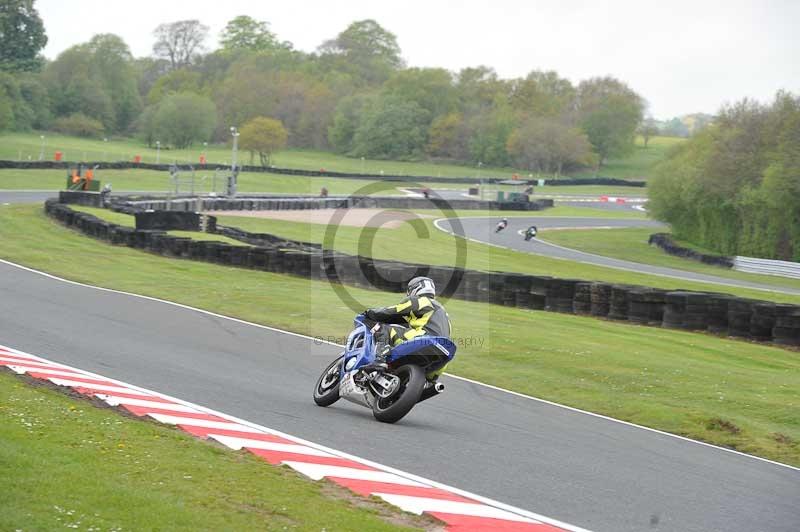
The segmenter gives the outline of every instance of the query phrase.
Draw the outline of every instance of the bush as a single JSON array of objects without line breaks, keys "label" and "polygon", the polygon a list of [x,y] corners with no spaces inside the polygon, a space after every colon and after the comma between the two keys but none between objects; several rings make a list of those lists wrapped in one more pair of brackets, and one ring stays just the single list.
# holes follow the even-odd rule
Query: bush
[{"label": "bush", "polygon": [[97,138],[102,137],[104,131],[104,127],[102,123],[81,113],[77,113],[56,119],[53,125],[53,130],[64,134],[82,137]]},{"label": "bush", "polygon": [[163,98],[157,105],[148,107],[138,121],[139,135],[149,143],[158,140],[162,146],[169,145],[178,149],[184,149],[196,142],[209,141],[216,125],[216,108],[212,101],[206,97],[192,93],[176,93]]}]

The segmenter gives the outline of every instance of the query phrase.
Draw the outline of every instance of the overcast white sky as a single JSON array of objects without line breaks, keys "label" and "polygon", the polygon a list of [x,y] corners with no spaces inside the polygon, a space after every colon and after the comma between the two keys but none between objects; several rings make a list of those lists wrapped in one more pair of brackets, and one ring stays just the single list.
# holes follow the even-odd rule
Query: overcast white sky
[{"label": "overcast white sky", "polygon": [[211,27],[210,49],[216,46],[219,32],[230,19],[243,14],[269,22],[272,31],[302,51],[312,51],[324,40],[334,37],[354,21],[371,18],[396,35],[408,66],[448,68],[454,72],[466,66],[491,65],[502,78],[520,77],[535,69],[553,70],[575,82],[594,76],[612,75],[625,81],[649,101],[651,115],[661,119],[692,112],[714,112],[724,103],[750,97],[768,102],[779,88],[800,93],[800,1],[788,0],[671,1],[511,0],[475,1],[440,0],[389,2],[374,0],[317,0],[278,2],[235,0],[36,0],[35,5],[44,21],[49,41],[44,53],[50,59],[69,47],[88,40],[93,34],[107,32],[122,36],[136,57],[150,55],[153,43],[152,30],[160,23],[194,18]]}]

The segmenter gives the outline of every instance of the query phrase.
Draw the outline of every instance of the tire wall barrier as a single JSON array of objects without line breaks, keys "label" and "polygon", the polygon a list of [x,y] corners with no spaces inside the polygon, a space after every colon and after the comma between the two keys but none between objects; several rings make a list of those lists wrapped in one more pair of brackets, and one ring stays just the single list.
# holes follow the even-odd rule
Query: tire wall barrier
[{"label": "tire wall barrier", "polygon": [[441,200],[434,198],[353,196],[337,198],[268,196],[264,195],[255,197],[220,198],[214,197],[165,199],[157,198],[116,197],[112,199],[111,208],[120,212],[151,211],[187,211],[192,212],[205,211],[260,210],[295,210],[353,208],[420,209],[439,207],[463,210],[498,210],[537,211],[552,207],[555,202],[551,199],[539,199],[527,202],[507,202],[463,200]]},{"label": "tire wall barrier", "polygon": [[[468,184],[495,183],[507,180],[507,177],[499,178],[446,177],[381,174],[365,174],[338,172],[323,170],[316,171],[312,170],[240,165],[239,170],[244,172],[267,173],[283,175],[353,179],[405,182],[453,183]],[[229,170],[230,166],[216,164],[196,165],[185,165],[138,163],[123,161],[115,162],[82,162],[86,167],[102,169],[140,169],[168,171],[176,165],[179,169],[214,170]],[[573,186],[586,185],[602,185],[644,187],[646,182],[603,177],[594,178],[558,179],[544,179],[545,185]],[[18,161],[0,160],[0,169],[66,169],[78,162],[50,161]],[[520,180],[520,183],[538,184],[538,180]]]},{"label": "tire wall barrier", "polygon": [[666,233],[656,233],[649,236],[648,243],[651,245],[655,245],[667,253],[673,255],[698,261],[706,264],[731,268],[734,266],[734,259],[730,257],[715,255],[711,255],[703,254],[688,248],[682,247],[676,244],[670,235]]},{"label": "tire wall barrier", "polygon": [[726,294],[662,290],[641,286],[623,285],[513,273],[487,272],[373,259],[321,249],[320,245],[286,240],[272,235],[250,233],[234,228],[220,226],[211,231],[254,244],[250,246],[240,246],[173,236],[159,229],[137,229],[115,225],[87,213],[77,212],[55,199],[45,201],[45,212],[52,218],[89,236],[111,243],[145,250],[162,255],[285,274],[393,292],[404,292],[407,281],[416,275],[428,275],[439,286],[448,286],[441,297],[496,304],[519,308],[603,317],[617,321],[691,331],[701,331],[788,346],[800,346],[800,306],[740,298]]}]

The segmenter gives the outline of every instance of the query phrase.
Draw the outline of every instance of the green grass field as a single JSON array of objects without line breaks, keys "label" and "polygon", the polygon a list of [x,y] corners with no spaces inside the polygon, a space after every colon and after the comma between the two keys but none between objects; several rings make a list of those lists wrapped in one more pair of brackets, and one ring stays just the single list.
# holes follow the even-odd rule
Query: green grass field
[{"label": "green grass field", "polygon": [[[205,147],[201,144],[185,150],[151,149],[134,139],[112,138],[105,142],[101,139],[85,139],[48,132],[8,133],[0,135],[0,160],[37,160],[43,152],[45,160],[53,160],[55,151],[61,151],[66,161],[110,161],[123,160],[132,161],[135,155],[140,155],[143,162],[180,163],[199,164],[201,154],[205,153],[209,164],[230,164],[232,154],[230,146],[213,144]],[[274,154],[272,164],[277,167],[316,170],[325,169],[330,171],[377,174],[390,174],[416,176],[507,178],[517,174],[524,178],[529,176],[530,172],[512,168],[476,167],[418,162],[364,160],[346,157],[329,152],[306,150],[286,150]],[[600,170],[600,175],[609,177],[638,178],[647,177],[652,166],[665,152],[665,148],[679,139],[655,138],[650,141],[650,148],[635,151],[631,157],[621,160],[611,160],[608,165]],[[238,156],[240,164],[249,164],[249,154],[241,151]],[[580,175],[594,175],[591,171]]]},{"label": "green grass field", "polygon": [[0,499],[0,529],[9,531],[70,529],[91,530],[293,530],[320,531],[334,523],[342,530],[411,530],[387,522],[391,520],[422,528],[430,525],[427,519],[399,513],[382,504],[364,500],[356,507],[351,495],[327,483],[309,482],[286,468],[272,467],[249,453],[231,451],[203,442],[167,426],[136,420],[41,386],[31,386],[5,370],[0,370],[0,459],[3,483]]},{"label": "green grass field", "polygon": [[703,273],[733,279],[769,284],[779,287],[787,287],[800,289],[800,280],[774,276],[743,273],[731,269],[707,265],[696,261],[675,256],[666,253],[656,246],[651,246],[647,243],[649,236],[657,231],[651,228],[631,228],[625,229],[561,230],[543,230],[539,233],[538,238],[558,245],[591,253],[629,261]]},{"label": "green grass field", "polygon": [[[770,346],[718,338],[714,336],[630,325],[592,318],[451,300],[447,304],[457,341],[473,337],[475,343],[463,347],[450,369],[455,374],[558,402],[794,464],[800,464],[800,419],[796,414],[800,395],[800,359],[795,352]],[[81,282],[163,298],[231,316],[315,336],[341,336],[348,328],[354,312],[342,303],[328,283],[275,274],[162,257],[129,248],[115,247],[83,236],[46,218],[39,206],[0,206],[0,257]],[[364,307],[386,304],[397,299],[397,294],[346,288]]]},{"label": "green grass field", "polygon": [[[624,158],[613,158],[600,170],[599,175],[634,180],[646,180],[650,178],[653,167],[664,158],[672,147],[683,143],[686,139],[674,137],[654,137],[649,140],[648,147],[644,147],[643,139],[639,137],[636,141],[636,146],[632,155]],[[579,172],[576,176],[592,176],[593,172]]]}]

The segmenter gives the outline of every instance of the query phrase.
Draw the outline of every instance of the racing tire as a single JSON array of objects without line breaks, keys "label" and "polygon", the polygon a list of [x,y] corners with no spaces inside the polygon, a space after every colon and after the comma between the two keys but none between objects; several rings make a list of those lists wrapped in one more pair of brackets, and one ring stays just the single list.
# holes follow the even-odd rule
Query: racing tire
[{"label": "racing tire", "polygon": [[316,382],[314,393],[314,402],[319,406],[326,407],[331,405],[337,401],[340,397],[339,392],[339,386],[341,379],[341,365],[345,357],[341,356],[328,365]]},{"label": "racing tire", "polygon": [[373,405],[373,414],[376,420],[387,423],[395,423],[404,417],[420,399],[426,382],[426,377],[422,368],[416,365],[410,364],[398,367],[390,373],[400,377],[401,383],[397,391],[387,398],[375,397]]}]

